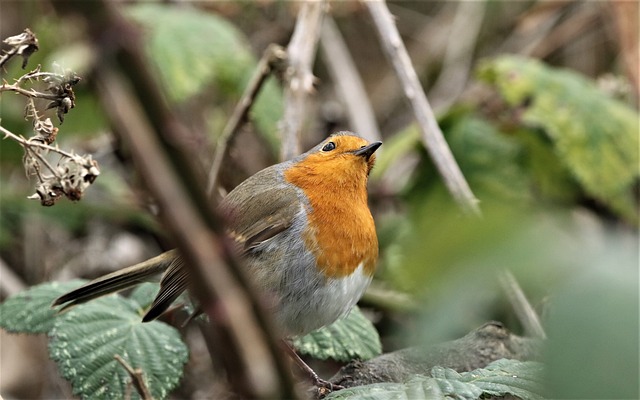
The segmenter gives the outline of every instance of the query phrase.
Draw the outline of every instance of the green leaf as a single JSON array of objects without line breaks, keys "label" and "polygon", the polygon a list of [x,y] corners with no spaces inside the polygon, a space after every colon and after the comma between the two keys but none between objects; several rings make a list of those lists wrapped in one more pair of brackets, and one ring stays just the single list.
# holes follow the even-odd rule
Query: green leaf
[{"label": "green leaf", "polygon": [[294,339],[293,345],[300,353],[309,355],[315,358],[324,360],[330,358],[339,361],[346,362],[356,359],[366,360],[381,354],[382,349],[379,336],[374,326],[362,313],[358,307],[354,307],[348,316],[330,325],[317,330],[299,338]]},{"label": "green leaf", "polygon": [[519,160],[522,150],[521,144],[513,138],[500,132],[493,126],[487,122],[471,115],[464,115],[455,119],[447,126],[443,126],[447,141],[466,179],[481,201],[485,200],[487,196],[500,199],[522,201],[530,198],[530,182],[524,171],[519,164]]},{"label": "green leaf", "polygon": [[213,82],[232,85],[242,79],[254,61],[246,41],[241,32],[228,22],[214,14],[188,8],[146,3],[129,7],[128,14],[145,27],[148,40],[148,50],[160,73],[170,97],[177,102],[181,102],[196,94],[200,93],[204,86]]},{"label": "green leaf", "polygon": [[46,283],[34,286],[9,298],[0,305],[0,327],[12,333],[46,333],[50,331],[57,315],[55,309],[51,308],[53,300],[65,293],[83,284],[86,281],[80,280],[75,280],[63,283],[57,282]]},{"label": "green leaf", "polygon": [[345,399],[354,400],[427,400],[442,400],[446,399],[435,379],[430,377],[416,376],[405,383],[386,383],[374,384],[346,389],[334,392],[325,397],[326,400],[341,400]]},{"label": "green leaf", "polygon": [[351,399],[385,400],[390,399],[405,400],[421,400],[456,399],[473,400],[478,399],[482,396],[498,396],[513,395],[525,400],[533,400],[542,399],[542,364],[537,362],[510,360],[501,359],[493,362],[482,369],[460,373],[448,368],[436,367],[432,369],[432,377],[415,375],[403,383],[387,383],[367,385],[334,392],[327,396],[326,400]]},{"label": "green leaf", "polygon": [[[155,64],[169,96],[173,101],[180,103],[196,95],[212,92],[212,84],[216,86],[219,93],[235,101],[239,99],[255,69],[257,62],[245,37],[235,26],[215,14],[196,9],[160,4],[143,3],[126,8],[130,16],[145,27],[148,39],[147,48],[150,57]],[[274,79],[270,78],[265,83],[252,108],[251,115],[259,129],[274,147],[278,143],[277,124],[282,112],[282,94]]]},{"label": "green leaf", "polygon": [[146,282],[137,286],[133,291],[129,297],[129,299],[135,301],[139,305],[140,309],[144,310],[152,304],[159,290],[159,283]]},{"label": "green leaf", "polygon": [[501,359],[493,362],[481,369],[460,373],[448,368],[438,367],[433,368],[431,374],[436,380],[441,390],[448,396],[467,399],[475,399],[482,395],[503,396],[510,394],[525,400],[530,399],[542,399],[543,375],[542,364],[538,362]]},{"label": "green leaf", "polygon": [[554,150],[560,160],[581,185],[586,193],[605,204],[628,220],[637,223],[638,212],[632,189],[640,173],[638,157],[640,121],[638,114],[624,103],[606,96],[591,81],[571,71],[551,68],[538,61],[514,56],[504,56],[482,63],[478,76],[496,87],[509,105],[524,109],[522,120],[530,126],[543,129],[552,141]]},{"label": "green leaf", "polygon": [[553,292],[553,307],[546,321],[548,337],[545,360],[550,398],[631,399],[640,399],[639,377],[640,331],[639,319],[640,295],[639,285],[640,279],[637,233],[617,232],[600,241],[595,254],[591,252],[589,259],[581,264],[579,273],[575,273]]},{"label": "green leaf", "polygon": [[116,295],[112,295],[78,306],[56,319],[53,328],[49,334],[50,340],[49,350],[50,356],[58,365],[63,376],[71,382],[74,394],[86,398],[104,398],[121,399],[130,390],[133,398],[139,398],[138,393],[130,386],[131,378],[121,364],[114,359],[114,355],[120,355],[133,369],[142,369],[148,388],[155,399],[166,398],[171,390],[177,386],[183,374],[183,368],[188,358],[188,351],[177,330],[167,324],[157,321],[142,324],[139,303]]}]

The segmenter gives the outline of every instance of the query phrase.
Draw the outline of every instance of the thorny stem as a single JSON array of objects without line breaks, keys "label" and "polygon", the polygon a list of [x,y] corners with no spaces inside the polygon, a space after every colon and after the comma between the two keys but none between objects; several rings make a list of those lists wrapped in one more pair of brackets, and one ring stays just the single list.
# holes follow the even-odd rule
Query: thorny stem
[{"label": "thorny stem", "polygon": [[60,96],[55,94],[50,94],[37,91],[33,89],[28,90],[20,87],[16,84],[17,85],[10,85],[5,82],[0,87],[0,92],[11,91],[21,94],[30,98],[40,98],[50,100],[58,100]]},{"label": "thorny stem", "polygon": [[28,80],[38,80],[42,78],[52,77],[59,79],[64,79],[64,76],[60,74],[49,72],[40,72],[39,69],[35,69],[35,70],[23,75],[16,80],[16,85],[20,84]]},{"label": "thorny stem", "polygon": [[[29,157],[34,157],[39,159],[52,173],[56,178],[61,179],[61,176],[57,172],[48,162],[41,154],[35,151],[31,148],[22,146]],[[42,175],[40,169],[37,164],[34,167],[34,169],[38,178],[39,182],[44,183],[45,179]]]},{"label": "thorny stem", "polygon": [[14,134],[8,130],[1,126],[0,127],[0,132],[5,135],[5,139],[8,137],[20,143],[24,147],[36,147],[51,151],[72,159],[79,159],[76,155],[67,152],[58,148],[57,146],[55,147],[36,141],[32,141],[24,138],[20,136]]}]

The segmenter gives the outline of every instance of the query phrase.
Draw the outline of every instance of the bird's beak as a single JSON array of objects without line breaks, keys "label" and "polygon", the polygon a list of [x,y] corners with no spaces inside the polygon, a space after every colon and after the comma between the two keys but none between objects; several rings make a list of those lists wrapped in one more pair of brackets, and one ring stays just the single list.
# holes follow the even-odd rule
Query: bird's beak
[{"label": "bird's beak", "polygon": [[371,156],[382,144],[382,142],[378,141],[372,143],[353,152],[354,155],[361,156],[363,157],[368,161]]}]

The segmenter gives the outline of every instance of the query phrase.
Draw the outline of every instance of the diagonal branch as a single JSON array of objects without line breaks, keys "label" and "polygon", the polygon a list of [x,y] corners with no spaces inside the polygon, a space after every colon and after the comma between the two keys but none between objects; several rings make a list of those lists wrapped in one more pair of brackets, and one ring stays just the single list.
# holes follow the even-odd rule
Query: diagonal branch
[{"label": "diagonal branch", "polygon": [[228,146],[239,129],[246,120],[248,113],[256,98],[263,84],[271,73],[286,59],[286,54],[283,48],[278,45],[273,44],[266,49],[256,68],[256,70],[243,94],[232,115],[225,127],[218,141],[213,159],[212,165],[209,173],[207,187],[207,194],[211,196],[217,186],[222,163],[227,152]]},{"label": "diagonal branch", "polygon": [[374,112],[366,92],[361,78],[356,69],[355,64],[347,48],[343,38],[333,18],[327,16],[324,20],[322,27],[320,45],[324,57],[324,61],[327,66],[336,90],[342,99],[347,111],[351,125],[356,132],[372,142],[381,140],[381,135],[376,120]]},{"label": "diagonal branch", "polygon": [[410,103],[422,134],[422,140],[446,186],[460,206],[466,211],[478,215],[480,214],[478,202],[461,172],[439,127],[432,109],[421,86],[405,47],[392,17],[384,1],[363,1],[371,15],[383,48],[401,83],[405,94]]},{"label": "diagonal branch", "polygon": [[186,150],[183,139],[186,128],[169,106],[144,56],[140,32],[117,12],[114,3],[104,0],[89,2],[51,2],[61,14],[82,19],[93,44],[102,55],[93,75],[96,91],[114,131],[120,135],[130,148],[140,172],[162,210],[161,214],[177,245],[192,275],[191,287],[211,322],[210,330],[218,340],[210,346],[218,351],[210,356],[221,359],[234,390],[243,398],[296,398],[289,372],[280,352],[279,343],[271,329],[271,324],[255,294],[249,288],[249,282],[235,258],[229,245],[225,245],[222,220],[203,191],[203,176]]}]

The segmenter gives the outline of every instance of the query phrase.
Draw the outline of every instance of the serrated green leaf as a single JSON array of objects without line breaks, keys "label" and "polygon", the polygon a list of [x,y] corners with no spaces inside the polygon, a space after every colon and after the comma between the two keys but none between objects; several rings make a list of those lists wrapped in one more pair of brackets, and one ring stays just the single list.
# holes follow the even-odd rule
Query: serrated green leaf
[{"label": "serrated green leaf", "polygon": [[339,361],[346,362],[356,359],[366,360],[381,354],[381,345],[379,336],[374,326],[362,313],[358,307],[354,307],[348,316],[330,325],[293,340],[293,345],[300,353],[309,355],[315,358],[324,360],[330,358]]},{"label": "serrated green leaf", "polygon": [[437,367],[432,368],[431,374],[438,384],[443,393],[448,396],[472,400],[483,394],[497,396],[513,395],[525,400],[542,399],[542,364],[538,362],[501,359],[491,363],[484,368],[478,369],[468,372],[459,373],[449,368]]},{"label": "serrated green leaf", "polygon": [[530,126],[543,128],[552,141],[554,150],[560,160],[589,195],[602,202],[631,222],[637,223],[638,211],[632,188],[639,175],[640,120],[636,112],[620,101],[607,97],[590,81],[574,72],[551,68],[538,61],[514,56],[503,56],[483,63],[479,71],[479,76],[496,87],[510,105],[524,108],[522,120]]},{"label": "serrated green leaf", "polygon": [[414,375],[404,383],[384,383],[361,386],[334,392],[327,396],[326,400],[350,399],[385,400],[390,399],[405,400],[433,400],[446,399],[475,400],[487,395],[501,397],[508,394],[516,396],[524,400],[533,400],[542,399],[542,364],[537,362],[510,360],[503,359],[495,361],[483,368],[468,372],[459,373],[449,368],[437,367],[432,368],[432,377]]},{"label": "serrated green leaf", "polygon": [[[215,14],[192,8],[158,4],[145,3],[133,5],[127,8],[129,15],[146,28],[148,53],[158,71],[170,98],[179,103],[201,93],[205,90],[210,91],[212,83],[226,96],[234,100],[239,99],[255,69],[257,62],[246,39],[240,30],[227,21]],[[268,78],[256,99],[250,114],[256,125],[274,147],[279,143],[277,124],[282,113],[282,94],[274,78]]]},{"label": "serrated green leaf", "polygon": [[240,31],[227,21],[214,14],[191,8],[169,6],[161,4],[146,3],[128,7],[128,14],[145,27],[147,35],[148,50],[158,69],[170,97],[177,102],[181,102],[201,91],[204,86],[213,82],[232,85],[236,82],[242,80],[247,70],[253,65],[254,61],[247,42]]},{"label": "serrated green leaf", "polygon": [[188,358],[188,351],[177,330],[170,326],[158,321],[142,323],[140,319],[139,304],[135,301],[113,295],[97,299],[89,303],[80,305],[57,318],[49,335],[50,339],[49,350],[50,356],[58,365],[63,376],[71,382],[74,394],[86,398],[100,398],[117,399],[124,398],[126,391],[132,391],[132,398],[140,398],[135,390],[129,387],[131,380],[125,369],[113,357],[119,354],[133,369],[142,369],[148,388],[155,399],[166,398],[171,390],[177,386],[183,374],[183,368]]},{"label": "serrated green leaf", "polygon": [[440,389],[434,378],[422,376],[416,376],[406,383],[386,383],[374,384],[350,388],[330,393],[325,399],[328,400],[343,400],[347,399],[352,400],[444,400],[446,398]]},{"label": "serrated green leaf", "polygon": [[57,314],[55,309],[51,308],[53,300],[70,290],[79,286],[86,281],[80,280],[74,280],[67,282],[51,282],[34,286],[9,298],[0,305],[0,327],[12,333],[47,333],[52,327]]}]

